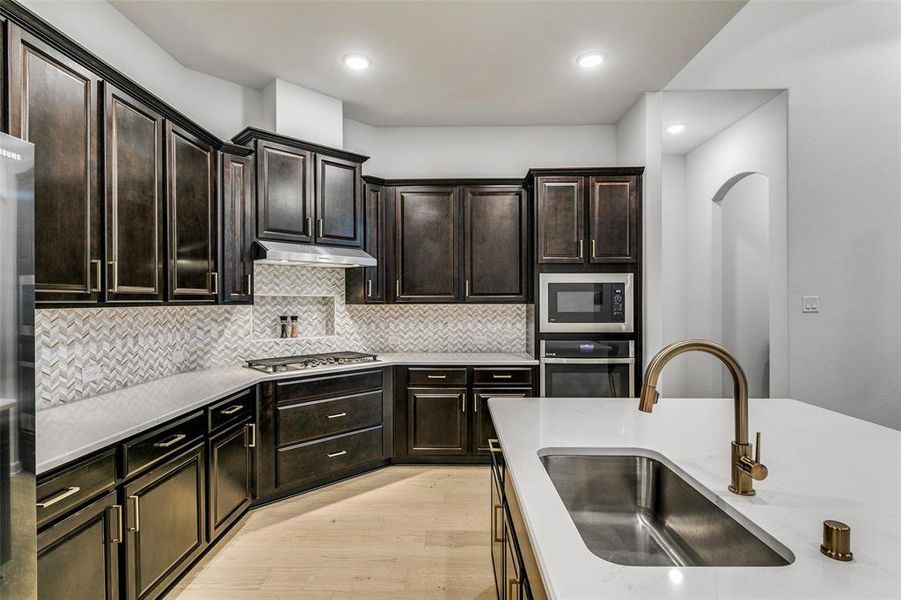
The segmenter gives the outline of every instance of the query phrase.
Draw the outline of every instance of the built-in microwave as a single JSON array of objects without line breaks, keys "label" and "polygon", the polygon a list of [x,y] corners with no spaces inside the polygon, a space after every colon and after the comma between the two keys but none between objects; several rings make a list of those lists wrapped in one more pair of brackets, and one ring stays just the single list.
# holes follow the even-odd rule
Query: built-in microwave
[{"label": "built-in microwave", "polygon": [[540,273],[539,278],[539,331],[543,333],[622,332],[634,332],[633,308],[633,275],[629,273]]}]

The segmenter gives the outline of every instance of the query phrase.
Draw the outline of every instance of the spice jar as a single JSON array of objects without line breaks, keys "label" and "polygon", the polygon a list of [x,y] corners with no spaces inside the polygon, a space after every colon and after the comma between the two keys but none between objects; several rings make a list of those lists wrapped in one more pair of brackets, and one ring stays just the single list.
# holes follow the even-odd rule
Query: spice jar
[{"label": "spice jar", "polygon": [[298,328],[297,326],[298,316],[290,316],[291,325],[290,323],[290,338],[298,338]]},{"label": "spice jar", "polygon": [[288,320],[288,316],[280,316],[280,338],[289,338]]}]

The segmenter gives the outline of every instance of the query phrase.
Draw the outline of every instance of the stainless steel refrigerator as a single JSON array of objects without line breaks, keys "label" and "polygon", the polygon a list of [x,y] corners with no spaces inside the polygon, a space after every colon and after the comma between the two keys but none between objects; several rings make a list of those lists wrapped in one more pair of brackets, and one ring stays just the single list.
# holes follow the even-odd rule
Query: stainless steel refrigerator
[{"label": "stainless steel refrigerator", "polygon": [[0,600],[36,598],[35,429],[34,246],[33,206],[34,202],[34,148],[31,143],[0,133]]}]

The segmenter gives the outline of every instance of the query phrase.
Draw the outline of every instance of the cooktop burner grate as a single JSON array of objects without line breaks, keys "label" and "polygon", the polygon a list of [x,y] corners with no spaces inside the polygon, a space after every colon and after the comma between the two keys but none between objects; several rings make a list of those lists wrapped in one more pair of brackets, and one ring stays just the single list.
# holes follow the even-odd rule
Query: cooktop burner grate
[{"label": "cooktop burner grate", "polygon": [[290,370],[298,370],[321,366],[373,362],[377,361],[377,355],[355,352],[335,352],[326,353],[255,359],[245,361],[246,367],[269,373]]}]

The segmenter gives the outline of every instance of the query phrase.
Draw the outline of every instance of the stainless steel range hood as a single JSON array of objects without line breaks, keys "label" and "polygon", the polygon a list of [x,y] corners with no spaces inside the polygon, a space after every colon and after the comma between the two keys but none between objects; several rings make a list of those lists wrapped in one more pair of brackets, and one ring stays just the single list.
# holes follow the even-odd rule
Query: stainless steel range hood
[{"label": "stainless steel range hood", "polygon": [[347,268],[376,266],[377,262],[375,258],[364,251],[356,248],[329,247],[312,244],[305,244],[285,242],[264,241],[256,240],[255,262],[263,264],[287,264],[328,267]]}]

